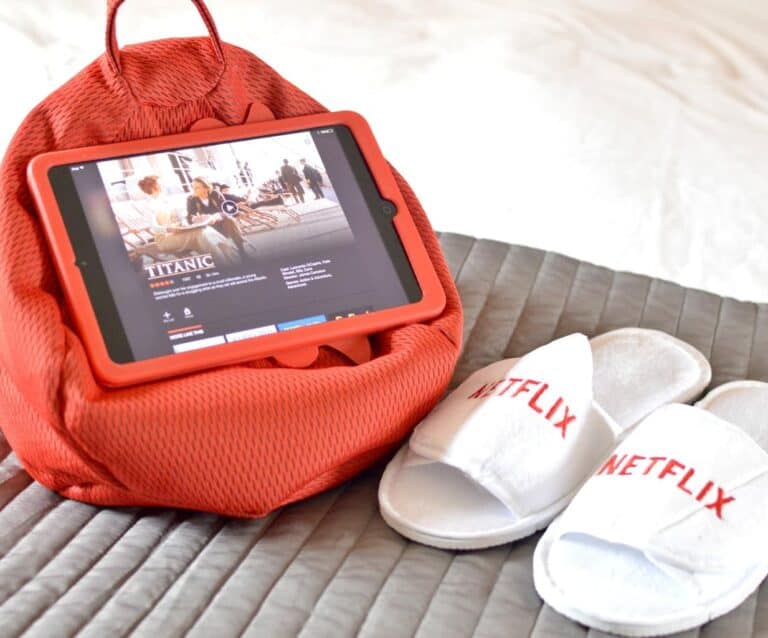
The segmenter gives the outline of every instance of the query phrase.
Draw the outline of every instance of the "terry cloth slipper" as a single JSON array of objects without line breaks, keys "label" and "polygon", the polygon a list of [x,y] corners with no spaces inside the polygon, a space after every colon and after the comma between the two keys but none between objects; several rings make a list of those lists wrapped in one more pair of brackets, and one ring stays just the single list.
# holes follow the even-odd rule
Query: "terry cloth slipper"
[{"label": "terry cloth slipper", "polygon": [[696,406],[666,405],[643,421],[586,483],[567,509],[545,532],[534,553],[534,583],[541,597],[558,612],[590,627],[627,636],[653,636],[692,629],[735,608],[757,588],[768,572],[768,555],[765,550],[768,522],[768,383],[734,382],[714,390]]},{"label": "terry cloth slipper", "polygon": [[447,549],[473,549],[493,546],[525,537],[547,525],[569,502],[575,492],[630,429],[650,412],[667,403],[692,400],[707,386],[711,375],[709,363],[696,349],[667,334],[650,330],[629,328],[606,333],[590,341],[582,334],[572,334],[535,350],[520,359],[502,360],[474,373],[438,405],[415,430],[408,444],[402,448],[386,468],[379,487],[380,512],[387,523],[405,537],[425,544]]}]

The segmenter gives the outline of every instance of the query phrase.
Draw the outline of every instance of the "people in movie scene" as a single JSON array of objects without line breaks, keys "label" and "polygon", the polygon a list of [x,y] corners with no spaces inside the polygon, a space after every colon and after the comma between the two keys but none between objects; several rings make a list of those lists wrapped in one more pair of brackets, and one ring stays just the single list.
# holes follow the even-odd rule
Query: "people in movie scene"
[{"label": "people in movie scene", "polygon": [[138,187],[149,196],[149,206],[153,214],[151,231],[155,239],[155,244],[160,252],[180,256],[192,251],[211,254],[217,263],[223,265],[231,265],[239,261],[237,252],[232,244],[217,230],[211,226],[199,228],[188,228],[188,223],[165,196],[158,176],[147,176],[138,182]]},{"label": "people in movie scene", "polygon": [[247,257],[245,249],[245,240],[238,221],[232,216],[222,213],[222,205],[225,200],[221,193],[213,189],[211,184],[202,177],[195,177],[192,182],[193,194],[187,199],[187,217],[188,223],[193,224],[209,221],[212,227],[220,233],[233,241],[241,257]]},{"label": "people in movie scene", "polygon": [[306,159],[301,159],[300,162],[303,168],[303,173],[314,195],[316,200],[321,199],[324,197],[322,189],[323,181],[323,177],[319,170],[318,170],[307,162]]},{"label": "people in movie scene", "polygon": [[284,159],[283,164],[280,170],[282,178],[291,194],[297,202],[304,203],[305,200],[301,177],[295,167],[291,165],[288,159]]}]

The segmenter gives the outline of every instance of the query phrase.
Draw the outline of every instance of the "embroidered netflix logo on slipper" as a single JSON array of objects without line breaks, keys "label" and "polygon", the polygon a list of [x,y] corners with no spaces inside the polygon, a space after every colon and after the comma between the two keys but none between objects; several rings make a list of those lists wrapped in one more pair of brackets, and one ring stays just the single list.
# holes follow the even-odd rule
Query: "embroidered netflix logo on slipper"
[{"label": "embroidered netflix logo on slipper", "polygon": [[468,399],[485,399],[491,397],[507,397],[513,400],[526,401],[528,406],[533,412],[543,415],[556,429],[560,430],[562,438],[566,438],[568,426],[575,421],[577,417],[559,393],[554,392],[546,382],[527,378],[504,378],[481,385],[467,396]]},{"label": "embroidered netflix logo on slipper", "polygon": [[725,506],[735,501],[735,497],[728,495],[724,489],[711,480],[699,479],[696,469],[681,462],[676,459],[665,456],[650,456],[634,454],[613,454],[597,472],[596,476],[614,476],[618,477],[645,476],[668,482],[670,486],[674,486],[704,505],[705,509],[711,510],[719,519],[723,520],[723,510]]}]

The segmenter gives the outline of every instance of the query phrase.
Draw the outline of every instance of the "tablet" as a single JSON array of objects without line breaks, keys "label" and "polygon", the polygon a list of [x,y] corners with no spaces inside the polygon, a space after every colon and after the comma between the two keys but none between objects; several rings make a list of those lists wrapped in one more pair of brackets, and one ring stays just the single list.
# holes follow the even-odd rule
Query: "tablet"
[{"label": "tablet", "polygon": [[97,378],[106,385],[122,386],[275,355],[433,318],[442,312],[446,297],[404,200],[366,122],[357,113],[331,113],[46,154],[33,159],[29,168],[29,180],[71,310]]}]

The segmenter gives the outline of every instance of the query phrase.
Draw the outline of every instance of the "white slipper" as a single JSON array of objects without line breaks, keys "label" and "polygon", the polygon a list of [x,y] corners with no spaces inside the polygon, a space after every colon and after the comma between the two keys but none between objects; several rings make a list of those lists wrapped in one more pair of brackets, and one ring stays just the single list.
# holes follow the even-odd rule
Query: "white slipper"
[{"label": "white slipper", "polygon": [[636,423],[663,404],[694,400],[710,381],[710,366],[701,353],[676,338],[657,331],[629,328],[608,332],[589,341],[580,333],[559,339],[518,359],[502,360],[474,373],[435,408],[386,468],[379,487],[380,513],[388,524],[407,538],[432,546],[451,549],[473,549],[493,546],[525,537],[547,525],[569,502],[575,492],[623,437]]},{"label": "white slipper", "polygon": [[558,612],[590,627],[627,636],[654,636],[692,629],[739,606],[759,585],[768,573],[768,552],[764,549],[768,531],[768,383],[734,382],[716,389],[695,406],[666,405],[643,421],[586,484],[563,513],[544,534],[534,552],[534,582],[539,595]]}]

